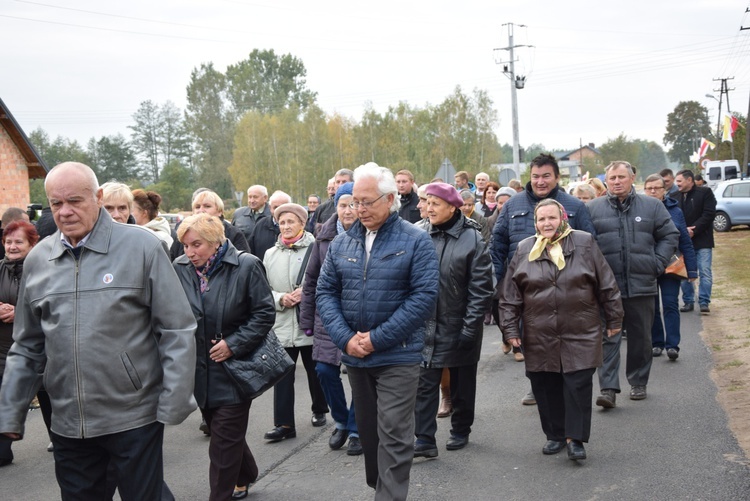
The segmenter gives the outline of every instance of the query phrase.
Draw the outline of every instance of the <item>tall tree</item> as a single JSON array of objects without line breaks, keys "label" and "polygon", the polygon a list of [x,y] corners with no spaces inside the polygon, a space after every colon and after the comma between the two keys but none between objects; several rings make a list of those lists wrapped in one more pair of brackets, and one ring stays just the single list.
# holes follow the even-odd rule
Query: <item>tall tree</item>
[{"label": "tall tree", "polygon": [[227,98],[227,79],[223,74],[214,68],[213,63],[204,64],[193,70],[187,92],[186,126],[192,140],[196,159],[197,172],[196,181],[202,185],[213,189],[223,196],[228,196],[234,191],[228,168],[231,163],[235,128],[235,116],[230,107]]},{"label": "tall tree", "polygon": [[645,179],[648,175],[656,173],[667,167],[667,157],[662,147],[654,141],[636,140],[635,142],[639,148],[638,158],[636,163],[643,174],[641,179]]},{"label": "tall tree", "polygon": [[144,170],[149,173],[150,178],[158,183],[161,160],[159,148],[159,144],[162,128],[159,106],[150,100],[141,103],[139,108],[133,116],[135,124],[129,127],[132,131],[131,136],[134,148],[141,156],[144,160],[147,166]]},{"label": "tall tree", "polygon": [[638,168],[638,178],[645,179],[645,177],[641,176],[641,172],[637,163],[640,151],[640,147],[636,142],[629,140],[625,134],[621,133],[616,139],[609,139],[599,147],[601,153],[603,165],[606,165],[613,161],[620,160],[626,161],[634,165]]},{"label": "tall tree", "polygon": [[138,163],[135,155],[124,136],[119,134],[110,136],[103,136],[98,140],[91,138],[88,144],[88,153],[92,161],[90,165],[96,173],[100,183],[115,181],[129,183],[138,178]]},{"label": "tall tree", "polygon": [[302,61],[290,54],[277,56],[273,50],[261,50],[255,49],[249,54],[248,58],[228,67],[226,72],[228,96],[235,113],[238,118],[248,111],[258,111],[262,113],[276,113],[283,109],[295,105],[302,110],[315,100],[316,94],[306,88],[306,70]]},{"label": "tall tree", "polygon": [[663,139],[665,145],[671,145],[668,152],[669,158],[684,165],[690,164],[689,158],[696,150],[701,137],[711,137],[711,127],[709,123],[708,109],[697,101],[683,101],[678,103],[673,112],[668,114],[666,132]]}]

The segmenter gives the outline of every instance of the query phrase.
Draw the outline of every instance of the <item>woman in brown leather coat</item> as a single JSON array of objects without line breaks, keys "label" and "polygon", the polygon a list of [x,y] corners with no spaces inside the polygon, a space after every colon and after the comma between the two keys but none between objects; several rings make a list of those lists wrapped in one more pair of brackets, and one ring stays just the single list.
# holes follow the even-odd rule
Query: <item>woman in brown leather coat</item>
[{"label": "woman in brown leather coat", "polygon": [[[535,209],[536,235],[521,242],[510,264],[503,283],[500,302],[501,327],[505,340],[514,346],[524,345],[526,372],[536,397],[543,431],[548,439],[543,448],[543,454],[557,454],[567,445],[568,457],[574,460],[587,458],[582,442],[588,442],[591,425],[593,374],[602,363],[602,333],[601,310],[606,321],[607,336],[619,333],[623,316],[620,294],[614,275],[598,247],[594,237],[587,232],[572,230],[568,224],[565,209],[553,199],[544,199]],[[524,337],[522,341],[519,326],[522,320]]]}]

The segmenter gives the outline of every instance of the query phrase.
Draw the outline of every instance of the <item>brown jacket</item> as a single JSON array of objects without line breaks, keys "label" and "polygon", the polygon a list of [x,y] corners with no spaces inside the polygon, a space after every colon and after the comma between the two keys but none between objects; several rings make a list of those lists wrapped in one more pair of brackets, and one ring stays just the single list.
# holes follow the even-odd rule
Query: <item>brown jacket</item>
[{"label": "brown jacket", "polygon": [[[529,263],[528,257],[535,241],[533,236],[520,242],[503,282],[499,307],[502,332],[506,340],[522,337],[527,372],[571,372],[602,366],[602,326],[600,318],[600,305],[609,329],[620,329],[623,317],[623,310],[619,292],[614,275],[592,236],[586,232],[573,230],[562,242],[566,266],[560,272],[549,258],[546,249],[539,259]],[[519,328],[519,320],[523,320],[523,337]]]}]

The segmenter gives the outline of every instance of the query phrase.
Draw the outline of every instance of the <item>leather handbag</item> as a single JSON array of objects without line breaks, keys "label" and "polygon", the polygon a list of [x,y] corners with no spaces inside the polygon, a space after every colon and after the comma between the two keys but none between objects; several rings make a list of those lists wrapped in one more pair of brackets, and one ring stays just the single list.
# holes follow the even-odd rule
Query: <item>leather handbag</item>
[{"label": "leather handbag", "polygon": [[687,279],[688,275],[685,264],[684,260],[683,255],[674,254],[669,264],[665,270],[665,274],[669,275],[675,278],[683,279]]},{"label": "leather handbag", "polygon": [[245,398],[254,399],[258,397],[295,369],[296,365],[281,344],[273,330],[270,330],[258,347],[243,358],[231,357],[222,363],[229,377],[234,383]]}]

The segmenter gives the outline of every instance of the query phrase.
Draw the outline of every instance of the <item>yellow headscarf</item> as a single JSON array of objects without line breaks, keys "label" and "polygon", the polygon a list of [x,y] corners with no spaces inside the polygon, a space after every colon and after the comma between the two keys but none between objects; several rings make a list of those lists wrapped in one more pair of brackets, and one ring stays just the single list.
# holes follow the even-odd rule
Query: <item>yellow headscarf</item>
[{"label": "yellow headscarf", "polygon": [[536,230],[536,240],[529,255],[529,262],[534,261],[540,257],[545,249],[549,246],[548,254],[553,263],[557,266],[558,270],[564,269],[565,263],[562,247],[560,243],[572,230],[568,222],[568,216],[563,206],[558,202],[552,199],[547,199],[536,206],[534,214],[534,224],[536,229],[537,218],[537,211],[540,206],[556,205],[560,211],[561,221],[560,225],[551,239],[543,236]]}]

